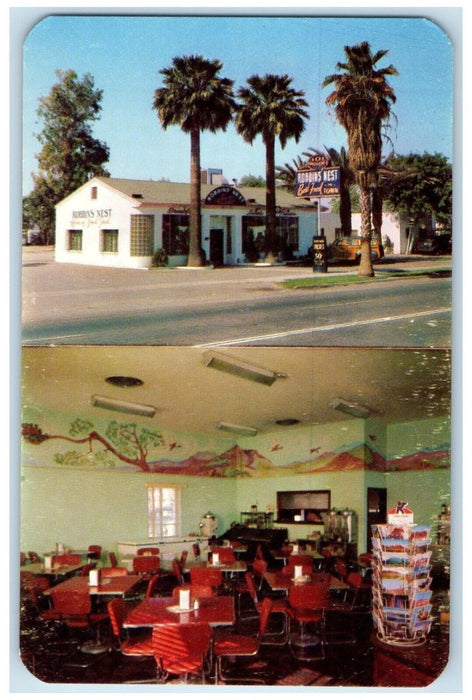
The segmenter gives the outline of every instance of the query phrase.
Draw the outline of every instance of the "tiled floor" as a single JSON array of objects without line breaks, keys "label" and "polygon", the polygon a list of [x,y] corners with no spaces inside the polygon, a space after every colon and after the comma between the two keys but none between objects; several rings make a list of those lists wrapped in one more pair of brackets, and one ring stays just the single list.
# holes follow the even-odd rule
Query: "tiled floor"
[{"label": "tiled floor", "polygon": [[[248,685],[256,681],[270,686],[289,685],[372,687],[373,683],[372,619],[370,612],[354,612],[334,611],[329,614],[327,621],[328,643],[325,649],[325,658],[320,660],[309,660],[298,650],[296,659],[290,645],[281,646],[263,645],[258,656],[248,663],[232,664],[229,670],[236,680],[231,680],[230,685]],[[38,619],[37,611],[24,600],[21,607],[20,653],[24,664],[35,677],[44,682],[54,684],[101,684],[158,683],[154,658],[136,659],[123,656],[117,649],[98,655],[85,654],[77,651],[77,635],[58,623],[46,623]],[[248,620],[237,624],[241,631],[256,632],[257,620]],[[103,627],[103,636],[110,639],[108,624]],[[180,679],[171,677],[166,683],[180,683]],[[206,678],[206,684],[214,684],[214,679],[211,675]],[[200,679],[190,678],[189,683],[201,683]],[[278,620],[274,617],[273,624],[278,624]]]}]

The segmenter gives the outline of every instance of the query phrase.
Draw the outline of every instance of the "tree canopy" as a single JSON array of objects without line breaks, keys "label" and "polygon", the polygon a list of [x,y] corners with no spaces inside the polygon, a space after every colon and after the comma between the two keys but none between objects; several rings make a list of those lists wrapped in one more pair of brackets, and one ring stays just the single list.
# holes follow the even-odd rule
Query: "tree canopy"
[{"label": "tree canopy", "polygon": [[292,137],[297,143],[305,127],[305,121],[309,116],[305,109],[308,105],[304,98],[304,91],[296,91],[292,86],[292,78],[286,74],[282,75],[267,74],[263,76],[253,75],[247,79],[247,86],[239,87],[238,94],[239,101],[236,117],[236,129],[246,142],[252,144],[256,136],[261,136],[266,150],[266,221],[265,244],[266,260],[270,261],[275,258],[276,234],[275,150],[275,141],[279,139],[282,149]]},{"label": "tree canopy", "polygon": [[200,131],[208,130],[214,133],[219,130],[225,130],[232,119],[235,103],[232,89],[233,81],[219,75],[223,65],[219,60],[210,60],[198,55],[173,57],[172,65],[160,71],[164,86],[155,90],[153,106],[164,129],[171,125],[179,126],[183,131],[190,134],[190,143],[191,157],[190,170],[191,192],[188,266],[204,266],[201,240],[201,179],[200,156]]},{"label": "tree canopy", "polygon": [[386,204],[391,209],[407,216],[417,223],[426,214],[430,214],[445,228],[450,230],[452,226],[452,167],[447,158],[440,154],[425,154],[410,154],[406,156],[392,155],[388,160],[388,170],[383,179],[382,187]]},{"label": "tree canopy", "polygon": [[381,161],[382,151],[382,126],[388,123],[392,103],[397,100],[392,88],[387,81],[387,76],[398,75],[397,70],[391,65],[381,69],[377,68],[377,64],[389,51],[383,50],[372,53],[369,43],[364,41],[357,45],[344,47],[346,61],[337,63],[337,68],[340,72],[326,76],[322,84],[323,87],[334,85],[334,89],[326,99],[326,104],[333,107],[337,119],[347,133],[349,162],[360,188],[361,222],[361,233],[363,240],[359,276],[374,276],[370,246],[371,228],[371,194],[370,187],[377,185],[377,171]]},{"label": "tree canopy", "polygon": [[32,192],[24,201],[24,224],[29,227],[36,223],[49,243],[54,239],[54,207],[57,203],[84,183],[93,176],[109,174],[104,166],[109,158],[109,149],[106,144],[93,137],[91,124],[99,118],[103,91],[95,88],[93,77],[87,73],[80,79],[75,71],[71,70],[64,71],[56,70],[58,81],[51,89],[48,95],[40,98],[37,113],[42,123],[42,130],[37,136],[42,148],[37,157],[39,173],[33,174],[34,187]]}]

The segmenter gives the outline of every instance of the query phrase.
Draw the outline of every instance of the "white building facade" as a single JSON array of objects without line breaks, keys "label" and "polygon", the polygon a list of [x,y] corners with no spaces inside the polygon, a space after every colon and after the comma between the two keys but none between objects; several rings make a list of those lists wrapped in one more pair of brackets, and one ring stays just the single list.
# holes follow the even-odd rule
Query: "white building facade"
[{"label": "white building facade", "polygon": [[[382,217],[382,225],[381,229],[382,241],[386,254],[405,254],[409,252],[408,248],[411,237],[413,236],[421,238],[424,237],[423,231],[431,232],[433,225],[431,217],[425,217],[415,227],[408,218],[392,212],[383,212]],[[331,212],[325,212],[321,209],[321,214],[320,223],[321,231],[326,237],[327,243],[331,243],[337,236],[342,236],[340,220],[339,214]],[[360,235],[361,227],[361,215],[357,212],[353,212],[351,217],[352,235]]]},{"label": "white building facade", "polygon": [[[123,268],[150,268],[155,250],[164,249],[168,257],[168,266],[185,265],[187,261],[190,202],[190,184],[96,177],[90,180],[56,205],[56,232],[55,261]],[[216,266],[254,263],[262,259],[263,242],[265,227],[265,188],[240,188],[227,184],[202,184],[202,247],[207,261]],[[318,229],[317,206],[282,190],[277,190],[277,240],[280,260],[304,257]]]}]

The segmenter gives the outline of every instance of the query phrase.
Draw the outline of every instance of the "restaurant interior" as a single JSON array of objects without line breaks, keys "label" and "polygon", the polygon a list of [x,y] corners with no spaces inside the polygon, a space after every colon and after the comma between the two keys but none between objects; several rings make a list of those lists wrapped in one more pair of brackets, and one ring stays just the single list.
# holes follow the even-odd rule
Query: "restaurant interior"
[{"label": "restaurant interior", "polygon": [[18,614],[19,658],[31,677],[44,684],[276,686],[312,686],[336,688],[426,687],[440,679],[448,663],[450,646],[451,410],[451,355],[449,350],[348,348],[63,346],[22,348],[21,470],[19,475],[20,551]]}]

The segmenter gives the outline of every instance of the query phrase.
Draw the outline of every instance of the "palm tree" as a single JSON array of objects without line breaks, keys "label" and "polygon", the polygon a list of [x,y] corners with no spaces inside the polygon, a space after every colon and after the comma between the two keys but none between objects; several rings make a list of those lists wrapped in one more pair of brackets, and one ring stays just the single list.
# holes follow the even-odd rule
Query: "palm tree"
[{"label": "palm tree", "polygon": [[201,266],[205,264],[201,241],[201,182],[200,159],[200,131],[209,130],[214,133],[221,128],[224,132],[231,121],[236,104],[233,98],[233,81],[218,76],[223,64],[218,60],[210,60],[198,55],[174,57],[171,66],[160,71],[163,76],[164,87],[155,90],[153,107],[157,112],[164,129],[171,125],[178,125],[185,132],[190,134],[191,148],[191,165],[190,170],[191,188],[188,266]]},{"label": "palm tree", "polygon": [[276,180],[282,184],[278,185],[283,189],[292,193],[296,190],[297,176],[298,171],[306,165],[306,160],[299,156],[291,160],[293,164],[287,163],[283,166],[275,166],[275,174]]},{"label": "palm tree", "polygon": [[238,96],[242,101],[237,107],[236,128],[245,141],[251,144],[257,136],[261,135],[266,151],[266,229],[265,242],[266,262],[275,261],[276,229],[275,153],[275,144],[277,136],[283,149],[288,139],[293,138],[298,141],[304,129],[304,119],[309,118],[304,108],[308,106],[303,91],[295,91],[291,86],[292,79],[287,75],[266,74],[265,76],[253,75],[247,81],[247,87],[239,87]]},{"label": "palm tree", "polygon": [[353,47],[345,46],[346,62],[337,64],[337,69],[345,72],[328,75],[322,83],[322,88],[334,83],[335,89],[326,99],[326,104],[335,106],[336,117],[347,133],[350,164],[356,175],[356,180],[360,189],[361,233],[363,240],[359,276],[374,276],[371,258],[371,214],[370,187],[376,185],[378,168],[381,159],[382,143],[382,125],[389,120],[391,106],[396,100],[393,90],[386,80],[386,76],[397,75],[397,70],[391,65],[383,69],[376,69],[376,64],[389,52],[383,49],[372,55],[369,43],[365,41]]}]

